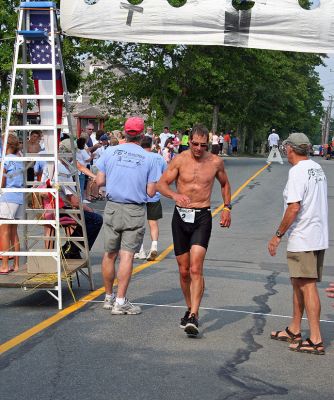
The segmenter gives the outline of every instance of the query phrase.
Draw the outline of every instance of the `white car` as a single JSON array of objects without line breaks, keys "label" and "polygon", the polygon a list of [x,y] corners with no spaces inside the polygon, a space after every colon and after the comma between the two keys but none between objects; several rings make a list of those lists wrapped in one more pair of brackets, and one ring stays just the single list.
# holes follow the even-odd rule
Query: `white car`
[{"label": "white car", "polygon": [[312,149],[313,155],[314,156],[320,156],[320,147],[322,146],[318,145],[313,145]]}]

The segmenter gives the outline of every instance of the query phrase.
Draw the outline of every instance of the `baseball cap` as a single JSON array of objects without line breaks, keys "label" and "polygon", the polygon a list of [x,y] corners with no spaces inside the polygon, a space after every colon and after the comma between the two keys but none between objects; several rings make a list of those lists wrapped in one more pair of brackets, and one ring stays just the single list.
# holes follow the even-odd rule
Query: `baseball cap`
[{"label": "baseball cap", "polygon": [[283,141],[283,145],[289,144],[295,147],[303,147],[308,146],[311,144],[308,138],[304,133],[300,132],[295,132],[291,134],[290,134],[288,138],[287,139]]},{"label": "baseball cap", "polygon": [[142,118],[138,117],[130,117],[130,119],[129,117],[125,123],[124,128],[124,129],[127,135],[133,136],[137,136],[138,135],[144,131],[144,121]]},{"label": "baseball cap", "polygon": [[109,139],[107,135],[105,134],[104,134],[100,137],[100,141],[108,141]]},{"label": "baseball cap", "polygon": [[[64,139],[64,140],[60,142],[59,147],[59,152],[62,153],[67,153],[72,151],[71,146],[71,140],[69,139]],[[76,152],[77,147],[76,142],[74,142],[74,149]]]}]

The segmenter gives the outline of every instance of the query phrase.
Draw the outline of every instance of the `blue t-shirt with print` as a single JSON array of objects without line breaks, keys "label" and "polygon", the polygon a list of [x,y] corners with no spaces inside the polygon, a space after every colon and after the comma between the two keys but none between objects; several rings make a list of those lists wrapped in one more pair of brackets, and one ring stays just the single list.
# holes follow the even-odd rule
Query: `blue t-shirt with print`
[{"label": "blue t-shirt with print", "polygon": [[[23,163],[14,161],[5,161],[4,165],[4,169],[6,177],[6,188],[23,188],[24,181],[24,177],[23,173],[24,173]],[[23,204],[24,195],[21,191],[21,193],[3,193],[0,197],[0,202],[5,202],[19,204]],[[15,155],[11,155],[11,157],[18,157]]]},{"label": "blue t-shirt with print", "polygon": [[159,178],[159,170],[156,159],[152,157],[149,153],[136,144],[130,143],[108,147],[96,163],[97,168],[106,175],[106,192],[109,199],[115,202],[122,203],[147,203],[147,194],[146,192],[148,183],[155,183]]},{"label": "blue t-shirt with print", "polygon": [[[167,164],[163,157],[159,154],[157,153],[149,152],[150,155],[155,159],[156,159],[158,170],[158,180],[159,180],[164,171],[167,169]],[[162,195],[158,192],[156,192],[155,196],[151,198],[152,197],[147,196],[147,202],[156,202],[160,200],[161,196]]]}]

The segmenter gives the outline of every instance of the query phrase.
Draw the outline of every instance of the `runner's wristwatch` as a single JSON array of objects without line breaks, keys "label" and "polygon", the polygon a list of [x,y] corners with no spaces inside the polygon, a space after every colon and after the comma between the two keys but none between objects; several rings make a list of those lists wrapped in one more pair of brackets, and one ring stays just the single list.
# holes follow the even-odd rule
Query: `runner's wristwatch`
[{"label": "runner's wristwatch", "polygon": [[275,237],[282,238],[284,235],[284,233],[281,233],[278,229],[275,234],[277,236]]},{"label": "runner's wristwatch", "polygon": [[232,205],[230,204],[224,204],[224,208],[229,208],[227,209],[232,210]]}]

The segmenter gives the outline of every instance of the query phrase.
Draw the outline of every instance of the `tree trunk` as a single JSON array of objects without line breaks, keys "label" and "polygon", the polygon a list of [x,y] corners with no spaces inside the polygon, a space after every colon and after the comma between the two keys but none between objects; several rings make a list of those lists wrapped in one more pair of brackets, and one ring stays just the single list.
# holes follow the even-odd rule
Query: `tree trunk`
[{"label": "tree trunk", "polygon": [[166,114],[165,112],[163,123],[165,127],[166,126],[170,128],[171,124],[171,121],[175,113],[176,108],[178,104],[180,98],[181,97],[177,96],[171,102],[166,98],[163,99],[163,103],[166,110]]},{"label": "tree trunk", "polygon": [[243,153],[245,152],[245,146],[247,134],[247,128],[245,126],[241,125],[240,125],[238,130],[239,134],[239,140],[240,138],[239,144],[240,152]]},{"label": "tree trunk", "polygon": [[254,135],[251,135],[248,140],[248,152],[251,154],[255,153],[254,152]]},{"label": "tree trunk", "polygon": [[213,133],[217,133],[218,129],[218,125],[219,109],[220,107],[217,103],[215,106],[214,104],[213,110],[212,127],[212,131]]}]

